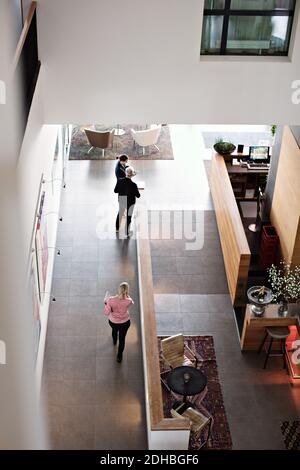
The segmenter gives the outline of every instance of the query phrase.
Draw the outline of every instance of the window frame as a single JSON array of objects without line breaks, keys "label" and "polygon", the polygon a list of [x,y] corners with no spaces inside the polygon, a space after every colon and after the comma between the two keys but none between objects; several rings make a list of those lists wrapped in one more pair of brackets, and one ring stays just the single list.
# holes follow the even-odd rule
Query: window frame
[{"label": "window frame", "polygon": [[[203,14],[203,24],[205,16],[223,16],[223,24],[221,36],[221,42],[220,51],[216,52],[202,52],[202,38],[201,43],[200,56],[252,56],[257,57],[261,56],[268,57],[285,57],[289,55],[293,24],[296,7],[296,1],[293,10],[265,10],[245,9],[241,10],[237,9],[231,9],[231,0],[225,0],[224,7],[223,9],[204,9]],[[243,16],[247,17],[252,16],[257,16],[264,17],[273,16],[287,17],[292,18],[292,22],[289,36],[287,44],[287,52],[277,52],[272,54],[264,53],[254,53],[246,51],[242,53],[234,53],[231,49],[229,53],[227,50],[227,46],[229,22],[230,16]]]}]

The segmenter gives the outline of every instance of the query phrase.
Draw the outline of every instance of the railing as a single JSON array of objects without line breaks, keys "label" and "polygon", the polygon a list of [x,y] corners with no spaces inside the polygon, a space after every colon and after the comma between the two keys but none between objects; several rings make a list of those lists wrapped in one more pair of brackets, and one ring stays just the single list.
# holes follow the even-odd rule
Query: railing
[{"label": "railing", "polygon": [[23,132],[25,132],[28,117],[38,77],[40,66],[40,62],[38,58],[37,25],[36,10],[37,2],[32,2],[26,19],[22,31],[13,60],[13,73],[16,84],[20,90],[20,94],[21,124]]},{"label": "railing", "polygon": [[164,418],[160,376],[159,353],[158,349],[153,284],[150,245],[148,235],[148,214],[146,208],[139,208],[138,214],[137,249],[140,304],[141,324],[145,381],[146,409],[149,449],[187,449],[190,427],[189,419]]}]

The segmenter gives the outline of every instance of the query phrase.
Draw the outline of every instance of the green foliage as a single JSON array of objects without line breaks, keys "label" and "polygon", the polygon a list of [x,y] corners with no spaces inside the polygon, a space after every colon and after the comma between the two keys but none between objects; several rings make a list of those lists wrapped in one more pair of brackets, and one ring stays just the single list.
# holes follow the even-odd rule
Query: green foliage
[{"label": "green foliage", "polygon": [[272,137],[274,137],[276,133],[277,129],[277,125],[273,124],[272,124],[270,129]]},{"label": "green foliage", "polygon": [[214,147],[217,152],[223,154],[228,154],[232,153],[235,149],[236,148],[234,144],[231,142],[224,142],[222,138],[218,138],[215,143]]}]

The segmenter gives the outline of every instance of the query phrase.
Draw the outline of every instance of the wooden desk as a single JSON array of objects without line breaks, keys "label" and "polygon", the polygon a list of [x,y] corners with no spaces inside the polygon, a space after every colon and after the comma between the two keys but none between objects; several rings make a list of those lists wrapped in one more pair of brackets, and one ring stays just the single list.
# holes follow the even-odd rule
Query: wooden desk
[{"label": "wooden desk", "polygon": [[265,333],[265,328],[271,326],[295,326],[300,334],[300,327],[299,316],[291,314],[285,317],[278,316],[278,304],[271,304],[266,308],[264,316],[260,317],[257,317],[252,313],[251,306],[247,304],[242,334],[240,342],[242,351],[251,350],[258,350]]},{"label": "wooden desk", "polygon": [[[239,165],[233,165],[229,163],[226,163],[226,166],[232,186],[234,194],[236,199],[241,200],[256,200],[258,195],[258,188],[262,186],[264,187],[266,182],[262,180],[268,175],[269,169],[262,168],[254,170],[250,170],[246,167],[243,167]],[[251,193],[247,195],[247,190]]]},{"label": "wooden desk", "polygon": [[292,380],[299,383],[300,375],[300,365],[293,358],[294,348],[293,350],[294,341],[299,341],[300,335],[300,313],[298,308],[296,312],[289,312],[288,316],[284,317],[278,316],[278,304],[272,304],[267,307],[263,317],[255,317],[251,310],[251,306],[248,303],[246,310],[243,327],[243,330],[240,342],[242,352],[243,351],[258,351],[265,334],[267,327],[274,326],[286,326],[290,327],[290,334],[286,341],[285,347],[288,369]]}]

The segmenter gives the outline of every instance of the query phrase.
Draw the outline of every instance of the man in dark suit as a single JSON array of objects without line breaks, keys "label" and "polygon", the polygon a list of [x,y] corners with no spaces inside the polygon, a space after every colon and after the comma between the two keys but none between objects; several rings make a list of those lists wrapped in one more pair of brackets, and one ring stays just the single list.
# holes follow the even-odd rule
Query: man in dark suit
[{"label": "man in dark suit", "polygon": [[136,200],[140,195],[137,185],[132,181],[132,177],[136,174],[132,167],[128,166],[125,171],[125,177],[118,180],[114,190],[115,193],[118,193],[119,199],[119,211],[116,220],[116,231],[119,232],[120,222],[126,210],[127,211],[126,232],[127,238],[129,235],[129,230],[133,213],[134,207]]},{"label": "man in dark suit", "polygon": [[125,170],[128,165],[128,155],[124,154],[123,154],[119,156],[118,161],[115,168],[115,173],[117,180],[122,179],[120,178],[125,178]]}]

